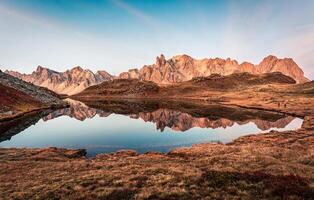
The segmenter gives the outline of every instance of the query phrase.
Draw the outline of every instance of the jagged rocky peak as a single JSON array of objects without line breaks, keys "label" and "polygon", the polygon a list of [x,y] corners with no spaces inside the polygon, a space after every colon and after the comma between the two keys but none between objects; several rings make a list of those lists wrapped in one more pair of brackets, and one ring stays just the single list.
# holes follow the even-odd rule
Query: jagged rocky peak
[{"label": "jagged rocky peak", "polygon": [[96,74],[101,75],[103,77],[107,78],[111,78],[114,76],[108,73],[109,72],[102,70],[100,70],[96,72]]},{"label": "jagged rocky peak", "polygon": [[265,57],[262,62],[265,61],[269,62],[270,61],[278,60],[279,59],[275,56],[273,55],[269,55]]},{"label": "jagged rocky peak", "polygon": [[258,64],[259,71],[261,72],[270,70],[274,67],[272,66],[275,66],[279,59],[276,56],[270,55],[266,57]]},{"label": "jagged rocky peak", "polygon": [[238,66],[239,65],[237,60],[231,59],[232,58],[227,58],[225,61],[225,63],[232,65],[234,65]]},{"label": "jagged rocky peak", "polygon": [[295,79],[298,83],[301,83],[309,81],[304,75],[304,73],[302,69],[298,66],[292,58],[285,58],[281,59],[276,57],[277,56],[270,55],[265,58],[256,66],[259,73],[278,72],[280,72]]},{"label": "jagged rocky peak", "polygon": [[55,71],[50,70],[47,68],[43,67],[39,65],[36,70],[36,71],[32,73],[35,74],[40,75],[40,77],[38,78],[44,79],[42,78],[47,79],[48,79],[50,74],[54,72]]},{"label": "jagged rocky peak", "polygon": [[40,66],[37,66],[36,72],[40,72],[44,70],[44,67],[43,67],[39,65]]},{"label": "jagged rocky peak", "polygon": [[70,71],[74,73],[80,73],[84,71],[84,69],[82,67],[78,66],[75,67],[70,70]]},{"label": "jagged rocky peak", "polygon": [[183,67],[184,69],[184,67],[193,65],[193,63],[194,59],[191,57],[185,54],[182,55],[174,56],[171,60],[179,66]]},{"label": "jagged rocky peak", "polygon": [[159,67],[164,66],[166,63],[167,62],[164,55],[162,53],[159,58],[157,55],[156,60],[156,66]]},{"label": "jagged rocky peak", "polygon": [[172,57],[172,60],[177,61],[175,62],[182,61],[189,61],[194,59],[190,56],[185,54],[181,54],[183,55],[177,55]]}]

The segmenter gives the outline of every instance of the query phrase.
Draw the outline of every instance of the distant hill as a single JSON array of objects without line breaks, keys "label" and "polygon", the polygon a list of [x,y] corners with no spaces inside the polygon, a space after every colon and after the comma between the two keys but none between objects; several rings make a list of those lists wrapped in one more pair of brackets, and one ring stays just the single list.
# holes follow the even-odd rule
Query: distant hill
[{"label": "distant hill", "polygon": [[201,91],[212,90],[220,92],[230,90],[239,89],[256,85],[279,84],[295,84],[296,82],[294,79],[279,72],[272,73],[259,74],[241,73],[237,73],[226,76],[223,76],[218,74],[214,74],[207,77],[198,77],[191,80],[170,85],[161,86],[151,81],[144,81],[137,79],[119,79],[107,82],[87,88],[80,93],[73,96],[86,98],[91,97],[121,97],[121,98],[125,97],[129,98],[136,97],[136,98],[163,97],[186,95],[191,94],[196,91]]},{"label": "distant hill", "polygon": [[207,77],[196,77],[189,81],[183,82],[177,86],[180,87],[196,87],[209,89],[224,90],[251,86],[255,85],[278,84],[295,84],[296,82],[294,79],[279,72],[268,73],[260,74],[252,74],[245,72],[243,73],[237,73],[225,76],[219,75],[217,74],[213,74]]},{"label": "distant hill", "polygon": [[131,96],[146,95],[154,94],[158,92],[160,87],[155,83],[148,81],[143,81],[136,79],[119,79],[111,81],[102,83],[102,84],[92,86],[86,89],[77,95],[85,94],[83,95],[90,95],[88,94],[95,95],[106,96],[127,95]]}]

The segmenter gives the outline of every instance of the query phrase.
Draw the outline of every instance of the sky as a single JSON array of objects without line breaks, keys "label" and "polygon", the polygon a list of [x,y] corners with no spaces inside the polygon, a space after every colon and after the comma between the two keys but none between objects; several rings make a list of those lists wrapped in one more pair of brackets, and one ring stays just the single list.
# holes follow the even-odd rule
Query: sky
[{"label": "sky", "polygon": [[58,71],[64,71],[75,66],[79,66],[93,70],[105,70],[113,74],[118,74],[131,68],[139,68],[146,64],[151,64],[155,62],[155,58],[162,53],[168,58],[176,55],[187,54],[197,59],[218,57],[235,59],[240,62],[247,61],[257,64],[265,57],[271,54],[281,58],[291,56],[302,69],[308,78],[314,79],[314,0],[266,0],[262,1],[236,0],[225,1],[221,0],[214,1],[206,0],[137,0],[0,0],[0,69],[16,70],[26,73],[32,72],[39,65]]}]

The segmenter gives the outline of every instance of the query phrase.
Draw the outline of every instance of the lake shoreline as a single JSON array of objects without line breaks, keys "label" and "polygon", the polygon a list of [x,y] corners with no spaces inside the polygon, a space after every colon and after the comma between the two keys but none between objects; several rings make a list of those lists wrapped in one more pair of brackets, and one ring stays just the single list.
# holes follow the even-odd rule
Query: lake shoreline
[{"label": "lake shoreline", "polygon": [[217,105],[235,107],[247,109],[252,110],[256,110],[273,112],[282,114],[295,117],[303,118],[308,114],[301,112],[297,112],[297,113],[290,111],[287,109],[278,109],[278,107],[271,107],[265,108],[260,106],[237,104],[230,101],[224,100],[226,101],[218,101],[220,100],[211,101],[206,98],[190,98],[186,97],[178,98],[175,97],[171,98],[167,98],[145,97],[131,97],[121,98],[113,96],[111,97],[103,97],[105,98],[95,96],[86,98],[80,97],[70,96],[69,98],[83,102],[92,105],[96,102],[109,101],[122,101],[147,102],[161,102],[165,103],[170,102],[192,102],[198,104]]}]

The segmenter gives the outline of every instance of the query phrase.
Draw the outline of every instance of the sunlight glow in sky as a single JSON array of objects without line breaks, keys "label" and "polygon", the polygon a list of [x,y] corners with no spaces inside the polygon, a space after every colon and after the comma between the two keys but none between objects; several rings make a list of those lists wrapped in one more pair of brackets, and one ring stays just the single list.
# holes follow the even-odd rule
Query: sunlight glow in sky
[{"label": "sunlight glow in sky", "polygon": [[117,74],[130,68],[138,68],[155,62],[155,57],[162,52],[168,58],[180,54],[187,54],[195,58],[216,57],[226,58],[230,57],[239,61],[250,61],[256,64],[266,56],[271,54],[281,57],[292,57],[305,72],[307,77],[314,79],[314,0],[304,0],[249,1],[241,0],[237,1],[167,0],[148,0],[142,1],[126,0],[0,0],[0,70],[10,69],[29,73],[34,70],[40,65],[59,71],[64,71],[77,65],[94,70],[105,70],[113,74]]}]

